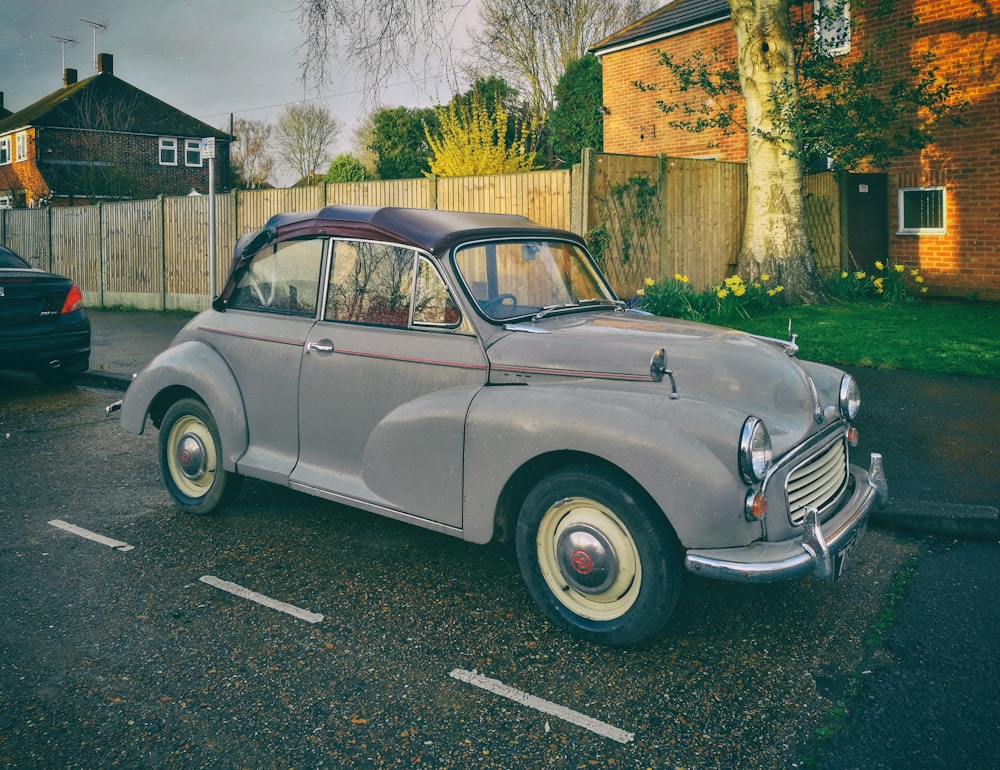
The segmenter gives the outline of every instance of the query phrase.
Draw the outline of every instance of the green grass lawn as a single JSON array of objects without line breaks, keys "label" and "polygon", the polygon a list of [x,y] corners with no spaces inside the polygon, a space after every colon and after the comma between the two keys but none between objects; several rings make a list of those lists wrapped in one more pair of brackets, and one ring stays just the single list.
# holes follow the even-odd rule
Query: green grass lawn
[{"label": "green grass lawn", "polygon": [[751,332],[786,339],[789,317],[793,331],[798,334],[799,358],[837,365],[850,365],[921,372],[954,374],[1000,379],[1000,305],[993,303],[955,302],[931,302],[886,305],[846,304],[791,307],[753,319],[734,322],[729,325]]}]

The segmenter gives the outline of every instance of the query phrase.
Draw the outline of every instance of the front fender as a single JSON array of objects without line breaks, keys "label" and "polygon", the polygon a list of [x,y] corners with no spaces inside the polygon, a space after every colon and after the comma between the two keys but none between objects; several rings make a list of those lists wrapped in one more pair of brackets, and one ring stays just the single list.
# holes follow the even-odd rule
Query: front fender
[{"label": "front fender", "polygon": [[467,540],[484,543],[492,537],[497,503],[509,479],[526,464],[544,455],[562,452],[590,455],[614,466],[640,484],[667,517],[682,544],[688,547],[751,542],[762,537],[760,523],[746,521],[743,511],[746,488],[736,468],[738,436],[746,414],[688,399],[669,400],[668,391],[658,386],[625,391],[598,382],[569,386],[563,384],[484,388],[472,402],[467,425],[463,529]]},{"label": "front fender", "polygon": [[199,398],[210,410],[218,428],[223,449],[223,465],[226,470],[235,471],[236,461],[245,453],[248,443],[248,430],[244,404],[238,384],[229,366],[214,348],[200,341],[189,340],[168,348],[153,359],[149,364],[128,386],[120,411],[120,423],[125,430],[139,435],[144,432],[147,419],[154,412],[161,415],[175,400],[190,395]]}]

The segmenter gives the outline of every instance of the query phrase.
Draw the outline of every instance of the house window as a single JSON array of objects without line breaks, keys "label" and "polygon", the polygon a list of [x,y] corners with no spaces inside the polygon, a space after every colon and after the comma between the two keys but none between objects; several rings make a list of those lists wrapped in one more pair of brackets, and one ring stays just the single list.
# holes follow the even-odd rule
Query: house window
[{"label": "house window", "polygon": [[0,139],[0,165],[6,165],[11,163],[10,144],[10,140],[9,136],[4,138]]},{"label": "house window", "polygon": [[946,234],[946,202],[945,187],[924,187],[922,188],[899,188],[898,193],[898,205],[899,227],[897,234]]},{"label": "house window", "polygon": [[159,140],[159,165],[177,165],[177,139],[173,138],[161,137]]},{"label": "house window", "polygon": [[814,0],[815,35],[820,51],[829,56],[837,56],[849,54],[851,46],[850,0]]},{"label": "house window", "polygon": [[17,133],[15,138],[16,146],[16,153],[15,160],[19,162],[27,160],[27,135],[25,132]]},{"label": "house window", "polygon": [[185,142],[185,166],[203,166],[201,152],[201,142],[197,139],[187,139]]}]

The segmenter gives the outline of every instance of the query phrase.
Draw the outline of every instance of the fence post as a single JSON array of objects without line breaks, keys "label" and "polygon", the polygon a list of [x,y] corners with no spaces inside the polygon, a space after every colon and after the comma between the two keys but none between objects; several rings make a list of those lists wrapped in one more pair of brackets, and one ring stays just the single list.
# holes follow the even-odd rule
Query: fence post
[{"label": "fence post", "polygon": [[47,233],[47,272],[53,272],[53,248],[52,225],[51,207],[46,207]]},{"label": "fence post", "polygon": [[670,211],[669,191],[670,187],[668,182],[669,160],[666,155],[660,155],[658,167],[658,192],[661,207],[659,220],[660,224],[660,231],[658,237],[658,247],[659,281],[673,275],[675,271],[671,271],[669,263],[670,259],[669,228],[668,224]]},{"label": "fence post", "polygon": [[433,210],[438,208],[438,175],[434,174],[430,174],[427,178],[428,182],[428,208]]},{"label": "fence post", "polygon": [[103,202],[98,202],[98,220],[97,224],[98,234],[98,256],[99,278],[99,300],[101,308],[105,306],[105,285],[104,264],[105,242],[103,215]]},{"label": "fence post", "polygon": [[580,236],[584,238],[591,228],[590,220],[592,187],[591,185],[595,152],[593,148],[584,148],[581,153],[581,166],[579,178],[580,190]]},{"label": "fence post", "polygon": [[167,293],[166,280],[167,276],[166,261],[165,204],[165,198],[162,194],[157,196],[159,207],[159,219],[160,225],[159,242],[160,274],[161,281],[160,304],[160,311],[166,310],[166,297]]}]

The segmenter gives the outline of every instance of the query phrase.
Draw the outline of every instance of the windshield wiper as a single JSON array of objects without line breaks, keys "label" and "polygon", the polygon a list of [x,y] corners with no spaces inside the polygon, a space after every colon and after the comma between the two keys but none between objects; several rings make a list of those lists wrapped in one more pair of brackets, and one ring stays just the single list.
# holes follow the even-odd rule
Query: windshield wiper
[{"label": "windshield wiper", "polygon": [[569,303],[563,303],[546,306],[538,310],[532,317],[532,321],[538,320],[557,311],[574,309],[593,306],[613,306],[617,308],[623,307],[624,303],[606,298],[591,298]]}]

